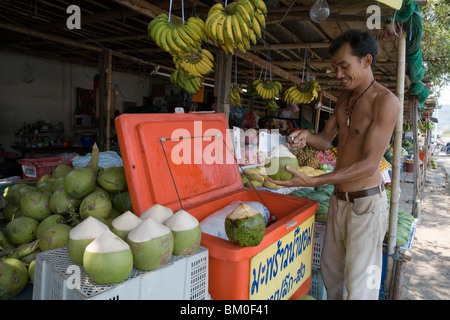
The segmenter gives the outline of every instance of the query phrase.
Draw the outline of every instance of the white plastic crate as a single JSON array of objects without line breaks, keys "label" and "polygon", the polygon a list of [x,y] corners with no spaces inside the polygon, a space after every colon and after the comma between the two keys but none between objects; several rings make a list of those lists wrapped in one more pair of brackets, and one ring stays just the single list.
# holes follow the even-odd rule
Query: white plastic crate
[{"label": "white plastic crate", "polygon": [[321,275],[321,271],[319,267],[317,266],[312,266],[311,279],[311,286],[310,290],[308,294],[318,300],[326,300],[327,298],[327,292]]},{"label": "white plastic crate", "polygon": [[[33,300],[152,300],[204,300],[209,299],[208,288],[208,249],[201,246],[195,254],[179,256],[173,255],[166,265],[156,270],[143,272],[133,268],[129,277],[124,281],[117,284],[103,285],[97,284],[90,280],[81,265],[77,265],[72,262],[67,251],[67,246],[39,253],[36,259],[35,277],[33,289]],[[80,279],[78,283],[73,279]]]},{"label": "white plastic crate", "polygon": [[325,235],[326,224],[318,222],[315,222],[314,231],[313,253],[312,262],[313,266],[320,266],[320,262],[322,249]]}]

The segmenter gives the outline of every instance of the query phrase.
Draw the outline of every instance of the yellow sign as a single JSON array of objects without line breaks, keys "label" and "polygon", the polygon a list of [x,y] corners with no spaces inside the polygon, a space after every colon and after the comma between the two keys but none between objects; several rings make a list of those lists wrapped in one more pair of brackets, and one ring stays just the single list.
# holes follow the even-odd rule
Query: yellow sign
[{"label": "yellow sign", "polygon": [[403,0],[378,0],[378,2],[380,2],[388,6],[397,10],[399,10],[402,6]]},{"label": "yellow sign", "polygon": [[265,299],[276,300],[289,299],[311,275],[311,271],[314,231],[314,214],[301,224],[252,258],[250,264],[249,300],[261,300]]}]

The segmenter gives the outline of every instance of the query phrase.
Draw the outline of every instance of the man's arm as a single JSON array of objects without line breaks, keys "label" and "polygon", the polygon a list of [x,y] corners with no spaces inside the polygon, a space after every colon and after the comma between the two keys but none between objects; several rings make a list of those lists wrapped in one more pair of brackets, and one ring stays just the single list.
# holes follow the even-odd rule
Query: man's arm
[{"label": "man's arm", "polygon": [[374,101],[375,105],[373,121],[369,128],[364,144],[363,159],[350,165],[320,176],[310,177],[296,170],[286,169],[295,175],[291,180],[283,181],[274,181],[276,184],[286,186],[315,186],[325,184],[337,184],[370,177],[374,175],[378,169],[380,161],[387,147],[400,111],[399,102],[395,95],[391,94],[386,94],[379,97]]}]

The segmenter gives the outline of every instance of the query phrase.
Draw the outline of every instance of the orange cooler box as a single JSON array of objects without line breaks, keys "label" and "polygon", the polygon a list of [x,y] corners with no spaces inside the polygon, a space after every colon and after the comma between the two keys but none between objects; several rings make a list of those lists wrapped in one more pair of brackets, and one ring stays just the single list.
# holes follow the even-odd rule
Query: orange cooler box
[{"label": "orange cooler box", "polygon": [[256,247],[236,247],[226,240],[202,232],[201,245],[209,249],[209,292],[214,300],[231,299],[294,299],[309,292],[310,287],[314,231],[314,215],[318,207],[317,201],[269,192],[243,188],[238,166],[234,158],[233,145],[225,114],[124,114],[116,118],[118,138],[134,212],[138,216],[153,205],[157,203],[171,208],[174,212],[182,208],[194,216],[200,221],[234,201],[258,201],[264,204],[275,217],[275,221],[269,224],[262,242]]}]

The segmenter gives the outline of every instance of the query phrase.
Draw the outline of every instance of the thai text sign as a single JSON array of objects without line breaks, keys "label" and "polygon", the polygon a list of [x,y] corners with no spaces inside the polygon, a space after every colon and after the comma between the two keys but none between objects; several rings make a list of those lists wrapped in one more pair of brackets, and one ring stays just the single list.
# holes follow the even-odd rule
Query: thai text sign
[{"label": "thai text sign", "polygon": [[250,272],[249,299],[260,300],[267,299],[274,300],[289,299],[311,275],[311,271],[314,231],[314,215],[297,227],[253,257],[250,263]]}]

